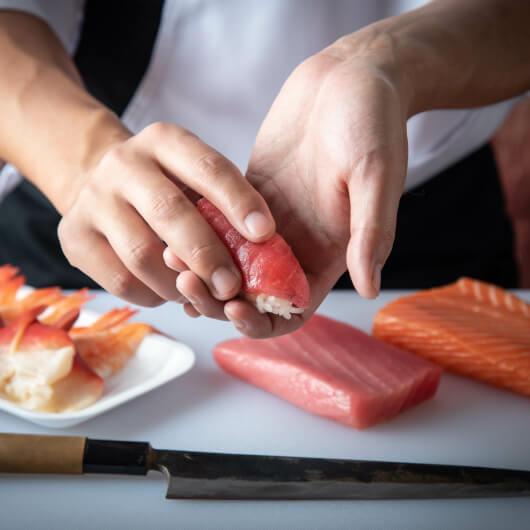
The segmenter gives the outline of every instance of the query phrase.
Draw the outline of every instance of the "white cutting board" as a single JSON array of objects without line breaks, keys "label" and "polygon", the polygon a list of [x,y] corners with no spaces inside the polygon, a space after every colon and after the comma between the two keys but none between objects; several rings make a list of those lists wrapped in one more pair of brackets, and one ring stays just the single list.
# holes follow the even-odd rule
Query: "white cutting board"
[{"label": "white cutting board", "polygon": [[[309,414],[261,390],[239,381],[220,371],[211,358],[211,349],[218,341],[238,335],[230,324],[201,318],[194,320],[185,317],[180,307],[167,304],[159,308],[142,311],[136,318],[149,322],[192,348],[196,354],[196,363],[189,373],[118,408],[81,425],[59,431],[39,427],[0,412],[0,431],[81,435],[98,438],[150,441],[154,447],[163,448],[346,458],[378,459],[520,468],[530,470],[530,399],[445,373],[435,398],[385,424],[359,432]],[[0,507],[10,507],[1,515],[0,528],[48,528],[41,521],[51,521],[67,528],[128,528],[243,529],[254,528],[281,529],[381,529],[530,528],[530,498],[502,499],[411,501],[240,502],[165,501],[165,478],[155,472],[146,477],[0,477]],[[401,293],[385,292],[375,301],[364,300],[351,292],[331,293],[320,312],[370,331],[374,311]],[[88,305],[99,312],[124,304],[109,295],[102,294]],[[518,293],[530,301],[530,291]]]}]

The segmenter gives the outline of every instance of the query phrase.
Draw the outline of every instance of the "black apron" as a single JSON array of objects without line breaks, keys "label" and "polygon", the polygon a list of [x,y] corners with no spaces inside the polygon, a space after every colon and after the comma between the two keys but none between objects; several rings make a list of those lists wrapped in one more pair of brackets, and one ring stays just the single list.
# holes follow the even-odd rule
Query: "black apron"
[{"label": "black apron", "polygon": [[[487,144],[421,185],[403,194],[398,211],[395,242],[391,253],[383,269],[381,285],[383,289],[428,288],[450,283],[462,276],[467,276],[508,288],[518,287],[518,272],[515,259],[512,225],[506,213],[502,190],[495,161],[491,147]],[[339,288],[352,287],[349,277],[346,273],[335,286]]]},{"label": "black apron", "polygon": [[[514,255],[512,228],[506,215],[496,167],[491,148],[486,145],[422,185],[404,194],[400,203],[394,248],[383,270],[381,288],[424,288],[449,283],[464,275],[512,288],[517,286],[517,272]],[[86,4],[80,41],[74,59],[89,92],[120,116],[123,112],[142,78],[148,65],[161,14],[162,0],[147,2],[140,0],[128,1],[126,10],[121,3],[90,0]],[[10,263],[19,267],[31,286],[59,285],[65,288],[99,287],[94,281],[69,264],[61,250],[57,235],[57,227],[60,217],[46,197],[28,181],[24,181],[0,203],[0,263]],[[352,288],[349,278],[346,273],[337,283],[336,288]]]}]

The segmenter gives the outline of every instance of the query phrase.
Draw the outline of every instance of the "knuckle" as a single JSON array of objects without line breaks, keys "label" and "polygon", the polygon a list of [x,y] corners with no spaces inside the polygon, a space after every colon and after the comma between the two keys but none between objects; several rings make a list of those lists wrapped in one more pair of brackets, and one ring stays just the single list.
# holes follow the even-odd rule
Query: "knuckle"
[{"label": "knuckle", "polygon": [[58,236],[62,250],[70,263],[74,266],[78,266],[81,253],[79,251],[79,241],[83,239],[79,236],[79,231],[69,219],[68,217],[63,217],[58,226],[57,230]]},{"label": "knuckle", "polygon": [[119,144],[121,145],[114,146],[109,149],[101,159],[101,167],[105,169],[110,169],[114,170],[122,167],[129,164],[131,160],[131,149],[125,144]]},{"label": "knuckle", "polygon": [[68,220],[69,218],[65,216],[60,221],[57,228],[57,232],[59,240],[62,245],[68,246],[71,232],[70,224]]},{"label": "knuckle", "polygon": [[224,175],[226,174],[229,168],[227,160],[218,153],[214,152],[208,152],[197,158],[194,165],[195,166],[195,170],[199,177],[210,180],[212,178],[216,180],[220,179]]},{"label": "knuckle", "polygon": [[215,256],[217,248],[215,244],[211,243],[207,243],[202,245],[198,245],[192,248],[190,252],[190,264],[195,266],[202,263],[206,263],[211,264],[215,263],[213,257]]},{"label": "knuckle", "polygon": [[165,194],[159,194],[151,197],[149,206],[150,210],[155,217],[164,220],[175,215],[175,213],[183,209],[187,200],[181,193],[167,193]]},{"label": "knuckle", "polygon": [[[79,192],[75,204],[78,212],[86,211],[87,207],[91,210],[94,204],[99,204],[101,207],[101,197],[104,197],[105,192],[102,183],[99,178],[92,178],[86,182]],[[109,189],[107,185],[107,194]]]},{"label": "knuckle", "polygon": [[131,273],[124,271],[119,271],[112,274],[109,280],[109,287],[108,289],[111,293],[120,298],[127,299],[131,298],[136,288],[137,283],[135,277]]},{"label": "knuckle", "polygon": [[151,243],[145,242],[137,242],[128,246],[128,261],[131,267],[136,270],[143,270],[153,262],[153,258],[158,252],[157,246]]},{"label": "knuckle", "polygon": [[155,142],[167,136],[174,128],[171,124],[164,122],[159,121],[150,124],[143,129],[140,134],[144,137],[148,138]]},{"label": "knuckle", "polygon": [[174,126],[176,127],[176,131],[179,136],[179,140],[182,142],[186,142],[194,144],[198,141],[200,141],[199,137],[196,134],[189,130],[179,126]]}]

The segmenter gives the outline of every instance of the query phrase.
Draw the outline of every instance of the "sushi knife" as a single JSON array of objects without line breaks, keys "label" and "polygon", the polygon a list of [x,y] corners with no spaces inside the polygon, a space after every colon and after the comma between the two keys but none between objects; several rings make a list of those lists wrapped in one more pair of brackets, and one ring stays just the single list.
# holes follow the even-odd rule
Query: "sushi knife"
[{"label": "sushi knife", "polygon": [[530,496],[530,471],[462,466],[374,461],[212,453],[153,449],[149,443],[102,440],[79,437],[7,434],[0,434],[0,473],[63,473],[67,474],[100,473],[146,475],[149,470],[163,472],[168,479],[167,498],[172,499],[381,499],[404,499]]}]

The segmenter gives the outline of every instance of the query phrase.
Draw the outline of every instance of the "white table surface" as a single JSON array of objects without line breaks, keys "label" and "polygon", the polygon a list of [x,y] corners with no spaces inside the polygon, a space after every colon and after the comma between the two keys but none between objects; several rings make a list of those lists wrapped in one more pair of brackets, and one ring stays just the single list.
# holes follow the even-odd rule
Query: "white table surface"
[{"label": "white table surface", "polygon": [[[503,467],[530,470],[530,399],[445,373],[435,398],[401,415],[392,421],[360,432],[309,414],[261,390],[235,379],[219,370],[211,358],[211,349],[217,342],[238,335],[228,323],[186,317],[180,307],[167,304],[159,308],[142,310],[138,317],[191,346],[197,355],[195,367],[184,376],[88,422],[63,430],[45,429],[0,411],[0,431],[7,432],[81,435],[96,438],[149,441],[155,448],[406,461]],[[165,500],[166,483],[161,474],[151,471],[147,477],[123,477],[107,475],[67,476],[34,476],[0,475],[0,529],[60,528],[69,529],[137,528],[216,529],[407,529],[530,529],[530,498],[478,499],[468,500],[271,502]],[[370,331],[375,310],[402,293],[387,290],[375,301],[365,301],[352,292],[333,292],[320,308],[320,312]],[[86,306],[100,312],[125,304],[107,294],[100,294]],[[517,293],[530,301],[530,290]]]}]

